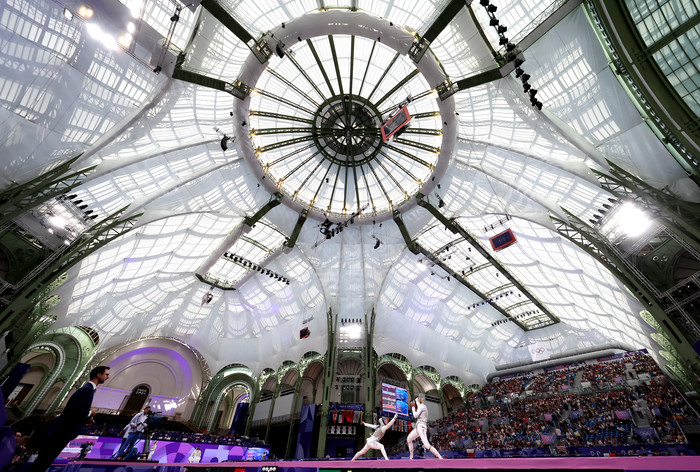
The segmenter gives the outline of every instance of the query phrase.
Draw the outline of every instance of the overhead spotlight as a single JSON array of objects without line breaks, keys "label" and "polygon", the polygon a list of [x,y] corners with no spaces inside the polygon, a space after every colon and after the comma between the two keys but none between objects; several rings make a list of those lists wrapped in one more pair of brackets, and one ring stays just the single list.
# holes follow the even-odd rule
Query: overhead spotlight
[{"label": "overhead spotlight", "polygon": [[516,67],[520,67],[524,62],[524,59],[520,58],[516,58],[518,59],[515,59],[514,64]]},{"label": "overhead spotlight", "polygon": [[63,13],[64,18],[70,21],[71,20],[73,19],[73,13],[69,10],[66,8],[64,8]]},{"label": "overhead spotlight", "polygon": [[98,215],[96,214],[89,216],[88,218],[92,220],[95,220],[96,219]]},{"label": "overhead spotlight", "polygon": [[285,54],[283,50],[284,44],[280,41],[276,44],[275,49],[275,51],[277,55],[281,58],[282,58],[286,55]]},{"label": "overhead spotlight", "polygon": [[489,13],[495,13],[497,10],[497,6],[492,4],[491,4],[486,7],[488,8],[486,8]]},{"label": "overhead spotlight", "polygon": [[521,77],[524,73],[524,71],[520,68],[519,67],[515,69],[515,77],[517,78]]},{"label": "overhead spotlight", "polygon": [[490,3],[490,1],[488,0],[480,0],[480,5],[485,6],[483,7],[488,7],[488,6]]},{"label": "overhead spotlight", "polygon": [[529,93],[530,97],[534,98],[538,92],[537,89],[532,88],[534,89],[530,89],[528,93]]},{"label": "overhead spotlight", "polygon": [[71,194],[66,197],[67,199],[71,199],[71,200],[76,198],[79,195],[75,194]]},{"label": "overhead spotlight", "polygon": [[438,208],[442,208],[446,205],[445,204],[444,200],[443,200],[439,198],[438,201]]},{"label": "overhead spotlight", "polygon": [[529,74],[525,73],[523,73],[520,78],[523,83],[527,82],[531,77]]},{"label": "overhead spotlight", "polygon": [[489,24],[490,26],[494,27],[499,25],[499,20],[496,18],[491,18]]},{"label": "overhead spotlight", "polygon": [[499,34],[501,34],[505,33],[508,29],[507,27],[503,25],[499,25],[497,28],[497,33]]},{"label": "overhead spotlight", "polygon": [[377,239],[373,248],[376,249],[378,249],[381,244],[381,241],[378,239]]},{"label": "overhead spotlight", "polygon": [[88,215],[93,213],[93,210],[88,210],[83,213],[86,215]]},{"label": "overhead spotlight", "polygon": [[225,152],[228,148],[228,143],[230,140],[230,138],[226,135],[224,135],[220,142],[221,149]]},{"label": "overhead spotlight", "polygon": [[77,205],[83,202],[83,200],[81,199],[77,199],[79,200],[74,200],[73,203]]},{"label": "overhead spotlight", "polygon": [[171,22],[175,22],[179,21],[180,17],[179,17],[178,13],[175,13],[170,19]]},{"label": "overhead spotlight", "polygon": [[79,209],[84,210],[88,208],[88,205],[86,204],[84,205],[82,205],[78,206]]},{"label": "overhead spotlight", "polygon": [[508,44],[509,40],[510,39],[504,36],[501,36],[499,39],[499,44],[500,46],[504,46],[504,45]]},{"label": "overhead spotlight", "polygon": [[528,92],[530,90],[531,86],[529,83],[524,83],[523,86],[523,90],[524,92]]},{"label": "overhead spotlight", "polygon": [[516,47],[516,45],[512,43],[508,43],[506,46],[506,51],[510,52],[514,50]]}]

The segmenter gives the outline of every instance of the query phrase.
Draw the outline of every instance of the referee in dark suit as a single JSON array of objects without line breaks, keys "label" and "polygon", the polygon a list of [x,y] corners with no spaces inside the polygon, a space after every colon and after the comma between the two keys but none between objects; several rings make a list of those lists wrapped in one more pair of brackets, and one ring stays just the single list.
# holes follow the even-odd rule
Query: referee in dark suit
[{"label": "referee in dark suit", "polygon": [[68,443],[77,437],[81,431],[82,427],[93,422],[96,410],[91,408],[94,395],[97,385],[103,384],[109,378],[109,366],[97,366],[89,373],[90,381],[73,393],[62,412],[44,437],[39,454],[27,472],[44,472]]}]

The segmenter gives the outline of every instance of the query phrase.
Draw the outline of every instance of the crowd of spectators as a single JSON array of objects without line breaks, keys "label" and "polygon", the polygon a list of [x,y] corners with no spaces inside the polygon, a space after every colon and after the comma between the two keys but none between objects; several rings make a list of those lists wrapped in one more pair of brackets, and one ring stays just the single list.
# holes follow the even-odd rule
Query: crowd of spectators
[{"label": "crowd of spectators", "polygon": [[[611,446],[635,444],[682,444],[687,442],[678,424],[700,423],[698,416],[672,384],[666,381],[656,363],[647,355],[640,354],[600,363],[571,365],[547,372],[528,373],[488,384],[463,408],[431,424],[431,443],[441,450],[537,448],[543,446]],[[624,381],[626,373],[635,373],[627,378],[633,379],[642,373],[647,381],[630,384]],[[590,389],[580,389],[580,382],[590,382]],[[394,451],[399,453],[404,446],[398,444]],[[582,375],[575,381],[579,371]]]}]

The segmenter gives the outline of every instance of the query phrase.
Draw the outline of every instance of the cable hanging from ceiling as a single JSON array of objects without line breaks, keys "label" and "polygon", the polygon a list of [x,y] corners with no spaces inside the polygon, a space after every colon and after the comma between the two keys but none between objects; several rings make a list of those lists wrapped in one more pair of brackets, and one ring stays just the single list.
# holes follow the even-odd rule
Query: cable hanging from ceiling
[{"label": "cable hanging from ceiling", "polygon": [[538,90],[532,87],[528,81],[532,77],[521,68],[524,59],[518,57],[515,51],[517,46],[508,39],[505,34],[508,29],[507,26],[500,24],[500,20],[494,15],[497,10],[497,6],[490,3],[490,0],[480,0],[480,5],[484,7],[490,19],[489,25],[495,28],[499,38],[499,45],[505,47],[507,62],[513,62],[515,66],[515,77],[521,80],[523,87],[523,91],[529,95],[531,105],[539,110],[542,110],[542,102],[537,99]]}]

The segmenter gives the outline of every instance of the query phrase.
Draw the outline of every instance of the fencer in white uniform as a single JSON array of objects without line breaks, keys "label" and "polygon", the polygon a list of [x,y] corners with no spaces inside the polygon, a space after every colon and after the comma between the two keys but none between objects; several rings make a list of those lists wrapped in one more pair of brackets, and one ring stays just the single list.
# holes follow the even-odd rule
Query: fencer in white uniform
[{"label": "fencer in white uniform", "polygon": [[383,437],[386,431],[391,428],[397,418],[397,414],[395,414],[392,420],[387,423],[385,418],[379,418],[379,425],[369,424],[363,422],[364,426],[375,430],[371,436],[367,438],[365,446],[359,451],[355,455],[352,459],[353,461],[365,454],[370,449],[380,450],[383,456],[387,461],[388,459],[384,446],[379,442]]},{"label": "fencer in white uniform", "polygon": [[411,402],[412,412],[415,422],[415,428],[410,433],[407,438],[407,442],[410,455],[409,459],[413,459],[414,448],[413,447],[413,443],[419,436],[426,451],[430,451],[433,455],[439,459],[444,459],[437,450],[437,449],[430,445],[427,438],[427,433],[428,411],[426,406],[422,397],[419,396],[414,402]]}]

